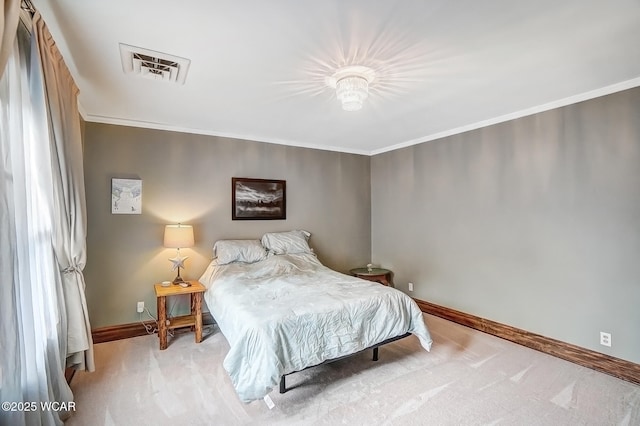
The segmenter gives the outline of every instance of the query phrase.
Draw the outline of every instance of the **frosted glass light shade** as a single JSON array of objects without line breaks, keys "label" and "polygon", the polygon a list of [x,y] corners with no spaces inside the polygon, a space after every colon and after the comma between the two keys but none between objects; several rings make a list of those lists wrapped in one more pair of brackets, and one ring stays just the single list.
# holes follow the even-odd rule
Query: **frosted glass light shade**
[{"label": "frosted glass light shade", "polygon": [[343,109],[347,111],[356,111],[361,109],[364,101],[368,96],[368,82],[366,78],[356,75],[348,76],[342,78],[336,82],[336,96],[341,101]]},{"label": "frosted glass light shade", "polygon": [[193,226],[179,224],[177,225],[166,225],[164,235],[164,247],[171,248],[185,248],[194,246],[194,241]]}]

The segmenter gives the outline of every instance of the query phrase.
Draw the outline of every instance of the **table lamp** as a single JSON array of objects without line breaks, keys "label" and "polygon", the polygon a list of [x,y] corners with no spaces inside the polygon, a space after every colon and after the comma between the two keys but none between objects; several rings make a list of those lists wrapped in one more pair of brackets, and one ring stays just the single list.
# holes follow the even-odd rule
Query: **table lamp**
[{"label": "table lamp", "polygon": [[180,248],[194,247],[194,240],[193,227],[189,225],[176,224],[178,225],[166,225],[164,235],[164,247],[177,249],[177,255],[173,258],[168,259],[173,263],[172,271],[173,270],[177,269],[177,275],[172,284],[178,284],[184,282],[184,281],[180,275],[180,268],[184,268],[184,262],[189,256],[182,257],[180,253]]}]

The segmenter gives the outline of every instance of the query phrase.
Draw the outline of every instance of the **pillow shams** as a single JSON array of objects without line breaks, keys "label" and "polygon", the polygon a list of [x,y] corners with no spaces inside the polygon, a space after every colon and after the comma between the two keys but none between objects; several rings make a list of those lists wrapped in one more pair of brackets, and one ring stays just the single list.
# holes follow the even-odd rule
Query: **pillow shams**
[{"label": "pillow shams", "polygon": [[222,265],[234,262],[254,263],[262,260],[266,258],[267,254],[265,249],[259,240],[218,240],[214,246],[214,254],[217,258],[218,264]]},{"label": "pillow shams", "polygon": [[300,230],[292,230],[294,231],[268,233],[264,234],[261,240],[263,246],[273,254],[313,253],[313,252],[308,243],[308,240],[311,234],[309,232]]}]

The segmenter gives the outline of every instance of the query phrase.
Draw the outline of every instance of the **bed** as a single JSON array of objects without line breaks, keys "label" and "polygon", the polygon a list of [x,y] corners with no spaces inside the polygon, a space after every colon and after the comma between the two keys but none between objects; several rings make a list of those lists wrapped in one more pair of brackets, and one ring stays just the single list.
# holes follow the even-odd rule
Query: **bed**
[{"label": "bed", "polygon": [[308,233],[300,231],[265,234],[261,240],[219,240],[214,247],[215,257],[199,280],[208,288],[204,295],[208,307],[221,331],[228,341],[231,348],[222,363],[241,401],[248,402],[265,397],[287,374],[349,355],[411,333],[416,336],[425,350],[429,350],[432,342],[421,311],[412,299],[396,289],[333,271],[322,264],[307,245]]}]

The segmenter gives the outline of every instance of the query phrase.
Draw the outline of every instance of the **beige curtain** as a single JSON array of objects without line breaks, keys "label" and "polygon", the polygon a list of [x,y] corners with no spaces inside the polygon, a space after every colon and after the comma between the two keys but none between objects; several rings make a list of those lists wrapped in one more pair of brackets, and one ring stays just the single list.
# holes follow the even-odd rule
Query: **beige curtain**
[{"label": "beige curtain", "polygon": [[40,14],[36,12],[33,21],[33,31],[42,65],[48,109],[51,144],[54,200],[54,227],[53,244],[57,262],[61,273],[67,321],[67,336],[66,365],[76,369],[94,371],[93,344],[85,294],[85,284],[83,272],[86,261],[86,206],[84,182],[82,145],[80,119],[77,101],[78,89]]},{"label": "beige curtain", "polygon": [[4,0],[2,15],[0,19],[0,76],[2,74],[13,46],[13,42],[15,38],[17,26],[19,21],[20,6],[21,0]]}]

